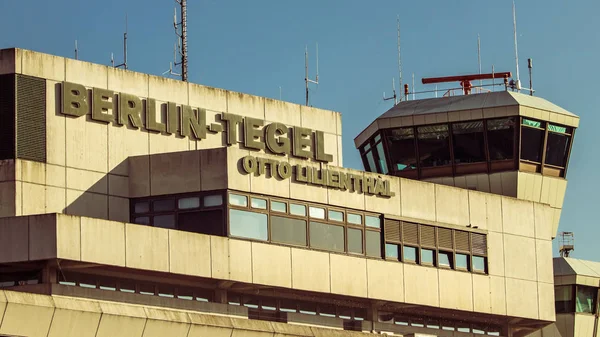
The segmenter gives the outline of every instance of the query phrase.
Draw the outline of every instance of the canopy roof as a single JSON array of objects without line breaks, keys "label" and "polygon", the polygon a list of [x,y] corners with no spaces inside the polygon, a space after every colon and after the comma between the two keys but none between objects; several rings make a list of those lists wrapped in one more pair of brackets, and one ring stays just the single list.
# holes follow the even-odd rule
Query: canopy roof
[{"label": "canopy roof", "polygon": [[596,262],[564,257],[553,258],[554,276],[562,276],[579,275],[600,278],[600,262]]}]

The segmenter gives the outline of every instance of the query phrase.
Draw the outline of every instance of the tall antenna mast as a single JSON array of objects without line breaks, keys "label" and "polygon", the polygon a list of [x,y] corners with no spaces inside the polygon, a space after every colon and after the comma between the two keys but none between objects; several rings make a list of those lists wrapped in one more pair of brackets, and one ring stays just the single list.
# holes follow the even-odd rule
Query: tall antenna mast
[{"label": "tall antenna mast", "polygon": [[[480,74],[482,73],[481,56],[481,51],[480,36],[478,33],[477,40],[478,57],[479,73]],[[480,87],[483,85],[482,80],[480,80]]]},{"label": "tall antenna mast", "polygon": [[385,95],[385,91],[383,94],[383,100],[385,101],[389,100],[394,99],[394,103],[395,105],[398,103],[396,91],[395,86],[395,78],[391,78],[394,80],[392,81],[393,95],[390,97],[386,97]]},{"label": "tall antenna mast", "polygon": [[[181,22],[177,22],[177,9],[174,10],[173,23],[174,30],[178,38],[174,49],[174,60],[170,64],[169,70],[165,71],[163,75],[167,73],[174,76],[181,76],[181,81],[188,81],[188,68],[187,45],[187,0],[175,0],[176,3],[180,5],[180,10]],[[176,73],[173,68],[181,65],[181,73]],[[180,61],[177,60],[177,53],[180,57]]]},{"label": "tall antenna mast", "polygon": [[415,80],[414,73],[412,73],[412,88],[413,92],[412,97],[413,95],[412,99],[415,100]]},{"label": "tall antenna mast", "polygon": [[128,24],[128,20],[127,15],[126,13],[125,23],[125,27],[123,47],[124,51],[123,50],[124,56],[124,61],[123,63],[116,66],[114,64],[114,57],[112,53],[111,54],[111,65],[114,67],[118,68],[122,67],[127,70],[128,69],[127,60],[127,42]]},{"label": "tall antenna mast", "polygon": [[318,53],[318,42],[316,45],[316,75],[315,80],[311,80],[309,77],[308,58],[308,49],[306,45],[305,50],[305,77],[306,97],[306,106],[310,105],[309,104],[309,83],[319,84],[319,80]]},{"label": "tall antenna mast", "polygon": [[[399,86],[401,89],[403,85],[402,74],[401,52],[400,45],[400,24],[399,15],[397,15],[397,39],[398,57],[398,61],[399,81]],[[402,101],[402,95],[400,95],[400,97],[399,101]]]},{"label": "tall antenna mast", "polygon": [[513,0],[512,8],[513,12],[513,23],[514,39],[515,51],[516,71],[516,76],[517,80],[516,87],[519,92],[521,87],[520,83],[519,68],[518,51],[517,34],[516,17],[516,13],[515,0]]}]

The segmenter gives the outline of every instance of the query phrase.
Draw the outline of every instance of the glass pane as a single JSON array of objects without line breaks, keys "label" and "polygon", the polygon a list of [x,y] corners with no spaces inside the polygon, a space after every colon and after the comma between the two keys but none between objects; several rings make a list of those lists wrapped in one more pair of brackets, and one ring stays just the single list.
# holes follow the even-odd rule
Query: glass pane
[{"label": "glass pane", "polygon": [[548,130],[554,132],[563,133],[567,133],[567,127],[550,124],[548,124]]},{"label": "glass pane", "polygon": [[392,244],[387,244],[385,245],[386,257],[394,259],[398,259],[399,258],[398,245]]},{"label": "glass pane", "polygon": [[204,207],[210,207],[221,206],[223,203],[223,196],[219,194],[220,195],[215,195],[205,196],[203,199]]},{"label": "glass pane", "polygon": [[348,223],[360,225],[362,224],[362,216],[357,214],[348,213],[347,215],[347,219]]},{"label": "glass pane", "polygon": [[365,169],[370,172],[378,172],[376,167],[374,158],[373,153],[373,151],[370,151],[366,153],[367,162],[369,167]]},{"label": "glass pane", "polygon": [[166,215],[154,216],[153,221],[153,225],[156,227],[175,229],[175,215],[173,214],[169,214],[171,215]]},{"label": "glass pane", "polygon": [[380,219],[379,217],[371,216],[365,216],[365,223],[367,227],[378,228],[382,227],[381,226],[380,223]]},{"label": "glass pane", "polygon": [[363,252],[363,247],[362,230],[358,229],[348,228],[347,237],[348,235],[348,252],[362,254]]},{"label": "glass pane", "polygon": [[434,251],[429,249],[421,249],[421,260],[422,264],[434,265]]},{"label": "glass pane", "polygon": [[449,134],[447,125],[433,125],[429,126],[418,127],[418,145],[422,167],[431,167],[442,166],[451,164],[450,150],[449,145]]},{"label": "glass pane", "polygon": [[267,230],[267,215],[265,214],[251,212],[233,209],[229,209],[229,225],[230,235],[240,237],[266,241],[268,237]]},{"label": "glass pane", "polygon": [[513,117],[503,119],[489,120],[487,121],[488,137],[488,144],[490,160],[499,160],[514,159],[514,140],[515,136],[514,129],[515,122]]},{"label": "glass pane", "polygon": [[458,252],[456,255],[456,267],[462,269],[468,269],[468,256],[464,254],[459,254]]},{"label": "glass pane", "polygon": [[267,201],[263,199],[253,198],[251,198],[251,207],[253,208],[262,209],[266,209],[267,207]]},{"label": "glass pane", "polygon": [[439,255],[439,266],[451,268],[452,258],[452,253],[450,252],[444,252],[440,251],[438,257]]},{"label": "glass pane", "polygon": [[366,231],[366,235],[365,239],[366,243],[366,252],[367,256],[376,257],[381,257],[381,234],[380,232],[370,231]]},{"label": "glass pane", "polygon": [[526,127],[522,127],[522,131],[521,152],[521,159],[541,163],[541,155],[542,147],[544,136],[544,132],[543,130]]},{"label": "glass pane", "polygon": [[523,118],[522,123],[522,125],[529,126],[537,128],[543,128],[543,126],[541,122],[527,119]]},{"label": "glass pane", "polygon": [[576,285],[576,312],[587,313],[594,313],[596,305],[596,300],[598,292],[598,288],[594,287],[582,286]]},{"label": "glass pane", "polygon": [[157,212],[166,211],[170,211],[175,209],[175,201],[172,199],[169,199],[165,200],[158,200],[153,202],[153,211]]},{"label": "glass pane", "polygon": [[248,199],[246,196],[229,193],[229,203],[232,205],[247,207],[248,205]]},{"label": "glass pane", "polygon": [[393,170],[397,171],[417,169],[417,160],[415,150],[415,141],[413,127],[409,128],[402,128],[390,130],[387,137],[388,148]]},{"label": "glass pane", "polygon": [[473,122],[457,123],[453,124],[453,136],[454,158],[456,164],[482,162],[486,161],[484,147],[483,121],[471,121]]},{"label": "glass pane", "polygon": [[381,141],[381,134],[378,133],[374,138],[374,142],[377,143],[380,139]]},{"label": "glass pane", "polygon": [[344,220],[344,216],[343,212],[331,210],[328,211],[329,220],[334,221],[338,221],[343,222]]},{"label": "glass pane", "polygon": [[301,216],[306,216],[306,206],[302,205],[294,204],[290,204],[290,214]]},{"label": "glass pane", "polygon": [[408,262],[416,262],[417,260],[417,251],[415,247],[405,246],[403,248],[403,261]]},{"label": "glass pane", "polygon": [[306,221],[302,220],[275,216],[271,216],[271,240],[274,242],[284,243],[296,245],[306,246]]},{"label": "glass pane", "polygon": [[149,202],[137,202],[136,204],[135,202],[134,211],[136,213],[144,213],[149,212],[150,208]]},{"label": "glass pane", "polygon": [[148,217],[138,217],[134,219],[134,223],[138,224],[149,225],[150,223],[150,218]]},{"label": "glass pane", "polygon": [[574,311],[573,290],[573,285],[568,285],[566,286],[555,286],[555,307],[556,313],[570,313]]},{"label": "glass pane", "polygon": [[314,218],[325,219],[325,209],[316,207],[309,207],[309,213],[310,217]]},{"label": "glass pane", "polygon": [[198,208],[200,205],[200,198],[198,197],[194,197],[190,198],[183,198],[178,200],[178,208],[181,209],[185,209]]},{"label": "glass pane", "polygon": [[486,268],[485,267],[485,257],[475,256],[473,256],[473,269],[474,271],[485,272]]},{"label": "glass pane", "polygon": [[273,201],[271,201],[271,210],[273,211],[286,213],[287,211],[287,204],[283,202]]},{"label": "glass pane", "polygon": [[212,235],[222,236],[225,234],[223,216],[223,211],[219,209],[214,210],[207,210],[179,213],[177,217],[177,229],[190,232]]},{"label": "glass pane", "polygon": [[567,158],[570,140],[570,136],[562,134],[552,133],[548,133],[547,145],[546,150],[546,158],[545,163],[548,164],[561,167],[565,167],[566,162]]},{"label": "glass pane", "polygon": [[381,173],[386,174],[389,172],[388,170],[385,153],[382,142],[381,142],[376,145],[376,147],[379,160],[379,165],[381,169]]},{"label": "glass pane", "polygon": [[310,246],[313,248],[342,252],[344,251],[344,227],[325,224],[324,223],[314,222],[310,221]]}]

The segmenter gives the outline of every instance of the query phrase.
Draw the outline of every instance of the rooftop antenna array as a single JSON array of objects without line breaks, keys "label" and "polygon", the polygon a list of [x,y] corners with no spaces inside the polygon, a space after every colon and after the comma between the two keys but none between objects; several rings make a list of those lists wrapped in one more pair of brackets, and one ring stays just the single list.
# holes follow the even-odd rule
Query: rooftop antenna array
[{"label": "rooftop antenna array", "polygon": [[[399,15],[397,15],[397,41],[398,57],[398,61],[399,81],[399,88],[402,88],[403,84],[402,73],[401,52],[400,45],[400,22]],[[402,95],[400,95],[399,101],[402,101]]]},{"label": "rooftop antenna array", "polygon": [[393,78],[392,85],[393,91],[393,95],[390,97],[386,97],[385,95],[385,91],[383,94],[383,100],[385,101],[393,99],[394,101],[394,105],[398,104],[397,96],[395,86],[395,78]]},{"label": "rooftop antenna array", "polygon": [[521,89],[521,87],[519,72],[519,68],[518,49],[517,36],[516,15],[516,10],[515,1],[513,0],[512,8],[513,16],[513,22],[514,42],[515,50],[516,72],[516,88],[519,93]]},{"label": "rooftop antenna array", "polygon": [[560,243],[559,252],[561,257],[569,257],[571,252],[574,250],[574,233],[572,232],[561,232],[559,233],[560,237]]},{"label": "rooftop antenna array", "polygon": [[310,105],[309,104],[309,83],[313,83],[317,85],[319,84],[319,80],[318,51],[318,42],[316,45],[316,75],[315,80],[313,80],[309,78],[308,57],[308,48],[306,45],[305,52],[305,77],[306,97],[306,106]]},{"label": "rooftop antenna array", "polygon": [[[478,57],[479,73],[481,76],[482,71],[481,56],[481,47],[480,40],[480,36],[478,33],[477,38],[477,43]],[[483,82],[481,79],[480,82],[480,88],[483,84]]]},{"label": "rooftop antenna array", "polygon": [[116,66],[115,65],[114,59],[114,55],[115,54],[111,53],[111,65],[116,68],[118,68],[122,67],[127,70],[128,69],[127,60],[127,44],[128,24],[128,19],[126,14],[125,21],[125,25],[124,40],[123,44],[124,52],[123,50],[124,57],[124,61],[123,63]]},{"label": "rooftop antenna array", "polygon": [[[169,74],[175,76],[180,76],[182,81],[188,81],[188,68],[187,45],[187,0],[174,0],[180,7],[181,22],[177,22],[177,8],[174,9],[173,24],[176,36],[178,37],[177,42],[174,47],[174,61],[170,63],[169,69],[162,74]],[[176,73],[173,68],[181,66],[181,73]],[[177,54],[179,54],[180,60],[177,60]]]}]

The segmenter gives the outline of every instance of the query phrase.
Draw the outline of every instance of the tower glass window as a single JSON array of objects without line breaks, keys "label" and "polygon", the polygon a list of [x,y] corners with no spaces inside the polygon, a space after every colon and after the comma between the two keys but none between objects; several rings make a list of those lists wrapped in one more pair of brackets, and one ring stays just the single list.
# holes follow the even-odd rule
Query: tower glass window
[{"label": "tower glass window", "polygon": [[412,170],[417,168],[417,161],[414,130],[411,126],[406,128],[402,128],[392,129],[387,132],[387,141],[392,169],[394,171]]},{"label": "tower glass window", "polygon": [[449,141],[448,125],[442,124],[444,125],[431,125],[418,127],[418,145],[421,167],[432,167],[443,166],[451,164],[451,159]]},{"label": "tower glass window", "polygon": [[487,130],[488,148],[490,160],[505,160],[514,158],[514,145],[515,133],[514,128],[515,124],[514,117],[508,117],[508,118],[489,120],[487,122]]},{"label": "tower glass window", "polygon": [[542,148],[544,140],[545,131],[543,122],[523,118],[521,129],[521,159],[537,163],[541,163],[542,159]]},{"label": "tower glass window", "polygon": [[483,121],[469,121],[471,122],[455,123],[452,125],[453,137],[454,160],[456,164],[484,162],[486,159],[485,153]]},{"label": "tower glass window", "polygon": [[569,128],[550,124],[548,126],[548,135],[546,147],[546,155],[545,164],[561,167],[565,167],[569,149],[571,136],[568,134]]}]

